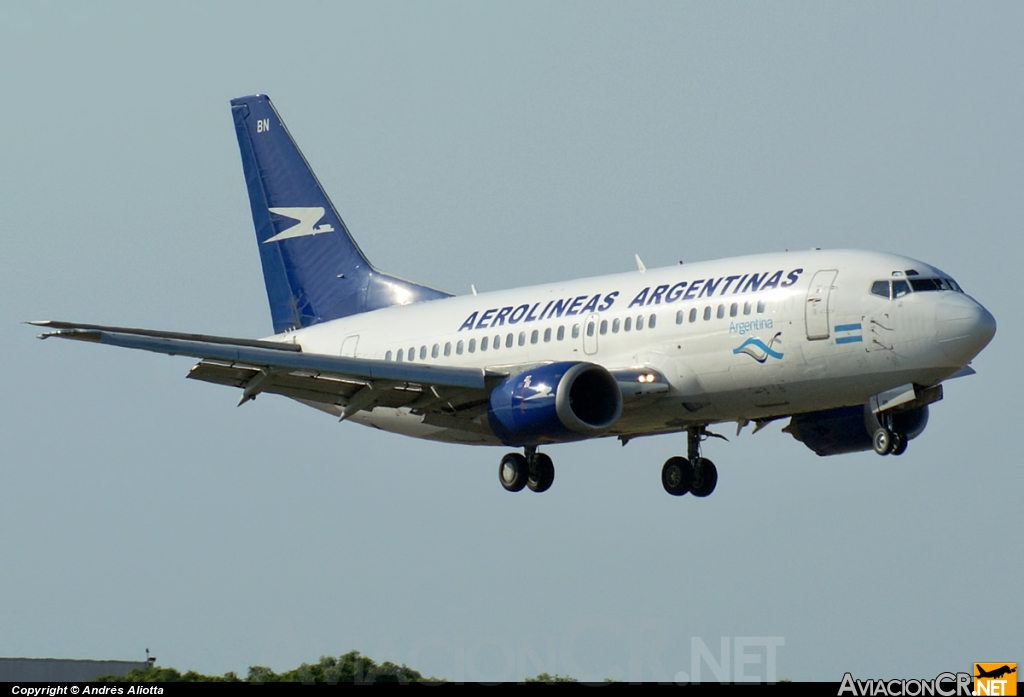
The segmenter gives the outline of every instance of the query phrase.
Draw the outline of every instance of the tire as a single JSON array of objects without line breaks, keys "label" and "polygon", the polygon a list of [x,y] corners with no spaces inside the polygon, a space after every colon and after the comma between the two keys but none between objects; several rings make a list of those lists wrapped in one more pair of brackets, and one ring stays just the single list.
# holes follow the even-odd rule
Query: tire
[{"label": "tire", "polygon": [[516,453],[509,453],[502,458],[499,467],[499,479],[502,485],[507,491],[514,492],[521,491],[526,485],[529,474],[529,470],[526,459],[523,455]]},{"label": "tire", "polygon": [[890,448],[890,454],[897,456],[904,454],[906,452],[908,445],[908,440],[906,436],[899,432],[894,432],[891,439],[892,441]]},{"label": "tire", "polygon": [[873,448],[878,455],[888,455],[892,448],[892,434],[888,429],[881,427],[874,432],[872,439]]},{"label": "tire", "polygon": [[690,489],[690,493],[697,497],[705,497],[710,495],[716,488],[718,477],[717,469],[713,462],[705,458],[699,458],[696,463],[693,469],[694,473],[693,480]]},{"label": "tire", "polygon": [[530,490],[537,493],[541,493],[548,490],[552,485],[555,475],[555,471],[553,463],[550,457],[542,453],[536,453],[534,457],[534,461],[527,479],[526,483]]},{"label": "tire", "polygon": [[671,457],[665,463],[662,470],[662,483],[667,493],[676,496],[682,496],[689,491],[693,481],[693,468],[688,459],[681,457]]}]

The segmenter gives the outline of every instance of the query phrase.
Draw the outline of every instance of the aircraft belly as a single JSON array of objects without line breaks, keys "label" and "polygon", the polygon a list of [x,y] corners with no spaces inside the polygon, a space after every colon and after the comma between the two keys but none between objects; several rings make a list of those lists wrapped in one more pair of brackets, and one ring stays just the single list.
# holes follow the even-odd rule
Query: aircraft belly
[{"label": "aircraft belly", "polygon": [[493,436],[477,431],[464,430],[433,425],[424,422],[424,416],[411,413],[409,409],[403,408],[396,409],[377,407],[372,412],[360,411],[349,418],[350,421],[382,430],[411,437],[444,442],[483,445],[501,445],[500,441]]}]

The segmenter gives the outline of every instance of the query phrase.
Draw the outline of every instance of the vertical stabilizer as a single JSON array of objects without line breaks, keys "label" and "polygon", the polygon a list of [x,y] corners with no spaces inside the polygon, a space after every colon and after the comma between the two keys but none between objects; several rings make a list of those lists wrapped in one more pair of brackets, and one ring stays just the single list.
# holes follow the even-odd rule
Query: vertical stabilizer
[{"label": "vertical stabilizer", "polygon": [[449,297],[448,293],[380,273],[370,264],[357,245],[267,96],[257,95],[232,100],[231,104],[275,333],[389,306]]}]

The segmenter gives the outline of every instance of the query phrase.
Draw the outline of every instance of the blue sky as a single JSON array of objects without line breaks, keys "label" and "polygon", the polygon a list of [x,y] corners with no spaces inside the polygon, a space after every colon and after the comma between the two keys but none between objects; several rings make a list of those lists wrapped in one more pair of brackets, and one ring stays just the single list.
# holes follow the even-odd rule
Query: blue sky
[{"label": "blue sky", "polygon": [[[0,268],[0,656],[140,658],[149,646],[162,664],[217,674],[259,663],[279,670],[353,649],[451,679],[515,679],[545,670],[587,678],[670,679],[690,668],[695,638],[719,655],[720,637],[781,637],[777,674],[795,679],[927,677],[982,661],[1021,661],[1020,461],[1017,445],[1021,334],[1016,286],[1022,250],[1024,9],[1018,4],[456,3],[7,4],[0,25],[0,203],[5,229]],[[629,270],[638,252],[649,267],[783,249],[856,247],[900,252],[943,268],[996,315],[1000,332],[974,365],[979,375],[951,382],[925,433],[899,460],[863,453],[822,460],[775,426],[708,446],[721,474],[717,492],[705,501],[668,497],[659,484],[661,462],[686,448],[682,436],[553,446],[558,479],[544,496],[506,494],[496,480],[501,450],[426,444],[342,423],[281,398],[266,397],[237,410],[234,391],[184,380],[190,361],[95,346],[37,341],[24,320],[50,318],[256,337],[272,331],[227,100],[256,92],[269,94],[367,255],[382,270],[460,293]]]}]

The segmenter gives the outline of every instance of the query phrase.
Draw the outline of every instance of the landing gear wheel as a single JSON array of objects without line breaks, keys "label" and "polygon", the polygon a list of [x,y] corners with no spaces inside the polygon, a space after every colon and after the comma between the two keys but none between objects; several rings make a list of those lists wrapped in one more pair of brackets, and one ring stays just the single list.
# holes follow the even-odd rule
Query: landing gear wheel
[{"label": "landing gear wheel", "polygon": [[693,467],[688,459],[680,457],[672,457],[665,462],[662,472],[662,482],[666,492],[674,496],[682,496],[690,490],[694,476]]},{"label": "landing gear wheel", "polygon": [[499,478],[502,485],[507,491],[514,492],[521,491],[526,485],[529,474],[529,470],[526,458],[518,453],[509,453],[502,458],[499,468]]},{"label": "landing gear wheel", "polygon": [[553,463],[550,457],[542,453],[535,453],[532,464],[529,468],[529,472],[526,483],[530,490],[534,492],[540,493],[548,490],[552,484],[555,476],[555,472]]},{"label": "landing gear wheel", "polygon": [[893,446],[893,439],[892,434],[887,428],[881,427],[874,432],[872,440],[873,448],[878,455],[885,455],[889,454]]},{"label": "landing gear wheel", "polygon": [[893,432],[891,439],[890,454],[897,456],[901,455],[906,452],[908,445],[908,440],[906,436],[899,432]]},{"label": "landing gear wheel", "polygon": [[698,458],[693,468],[693,479],[690,489],[690,493],[697,497],[705,497],[711,494],[714,490],[716,486],[718,477],[717,468],[711,460],[704,458]]}]

